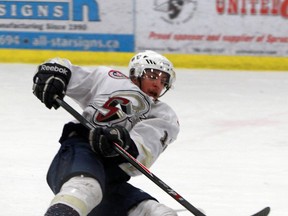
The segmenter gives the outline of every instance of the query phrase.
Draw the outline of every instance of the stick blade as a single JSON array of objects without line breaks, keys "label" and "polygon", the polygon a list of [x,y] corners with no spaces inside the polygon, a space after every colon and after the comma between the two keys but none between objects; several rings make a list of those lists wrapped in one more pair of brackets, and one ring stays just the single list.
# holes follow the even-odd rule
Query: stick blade
[{"label": "stick blade", "polygon": [[253,216],[268,216],[268,215],[270,212],[270,207],[265,207],[265,208],[258,212],[252,215]]}]

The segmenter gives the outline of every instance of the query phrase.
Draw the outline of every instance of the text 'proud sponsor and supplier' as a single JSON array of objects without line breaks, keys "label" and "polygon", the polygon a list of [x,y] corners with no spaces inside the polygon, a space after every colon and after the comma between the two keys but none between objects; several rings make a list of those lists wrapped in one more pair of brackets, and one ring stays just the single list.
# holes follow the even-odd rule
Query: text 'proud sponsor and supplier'
[{"label": "text 'proud sponsor and supplier'", "polygon": [[193,34],[173,34],[171,33],[165,34],[153,32],[150,32],[149,37],[149,39],[158,40],[165,40],[186,41],[221,41],[233,43],[246,42],[254,42],[275,43],[288,43],[288,37],[281,37],[270,34],[264,35],[260,35],[256,36],[243,34],[244,35],[223,35],[219,34],[215,35]]}]

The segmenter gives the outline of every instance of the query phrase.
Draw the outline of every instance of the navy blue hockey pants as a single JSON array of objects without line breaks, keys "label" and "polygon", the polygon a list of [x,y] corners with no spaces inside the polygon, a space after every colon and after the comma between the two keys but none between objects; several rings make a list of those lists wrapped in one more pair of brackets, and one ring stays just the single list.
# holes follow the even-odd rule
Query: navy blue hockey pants
[{"label": "navy blue hockey pants", "polygon": [[62,143],[60,148],[53,160],[47,174],[47,181],[52,191],[56,194],[60,191],[62,185],[69,179],[74,176],[82,175],[92,177],[98,180],[102,188],[103,194],[103,198],[101,202],[88,216],[127,216],[127,212],[134,206],[144,200],[152,199],[156,200],[152,196],[126,182],[131,178],[126,173],[119,168],[116,160],[112,158],[104,158],[98,155],[91,150],[89,145],[85,139],[75,136],[68,139]]}]

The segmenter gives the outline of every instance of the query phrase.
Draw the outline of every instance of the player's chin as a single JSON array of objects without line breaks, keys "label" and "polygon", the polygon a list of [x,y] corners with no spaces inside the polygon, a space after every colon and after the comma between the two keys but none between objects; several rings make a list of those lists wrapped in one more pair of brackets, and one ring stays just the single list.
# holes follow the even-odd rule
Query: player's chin
[{"label": "player's chin", "polygon": [[155,91],[150,91],[149,90],[148,95],[154,98],[155,100],[158,99],[159,95],[159,93]]}]

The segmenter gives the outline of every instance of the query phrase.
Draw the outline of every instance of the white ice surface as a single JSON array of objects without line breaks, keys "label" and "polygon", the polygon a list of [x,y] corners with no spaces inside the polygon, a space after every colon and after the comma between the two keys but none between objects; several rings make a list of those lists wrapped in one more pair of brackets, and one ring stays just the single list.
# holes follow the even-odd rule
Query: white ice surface
[{"label": "white ice surface", "polygon": [[[175,89],[163,97],[178,113],[181,126],[181,131],[177,141],[166,150],[150,170],[158,177],[196,207],[203,209],[208,216],[248,216],[266,206],[270,206],[272,210],[270,216],[288,216],[288,73],[280,72],[247,72],[183,70],[178,70]],[[0,216],[36,216],[43,215],[53,195],[46,183],[46,172],[54,155],[59,147],[58,140],[64,123],[73,118],[62,109],[54,110],[48,110],[36,98],[32,93],[32,78],[37,65],[17,64],[0,64],[0,121],[0,141],[1,145],[0,154]],[[134,178],[131,182],[153,195],[162,202],[177,210],[180,216],[193,215],[144,176]],[[65,99],[72,104],[71,100]]]}]

